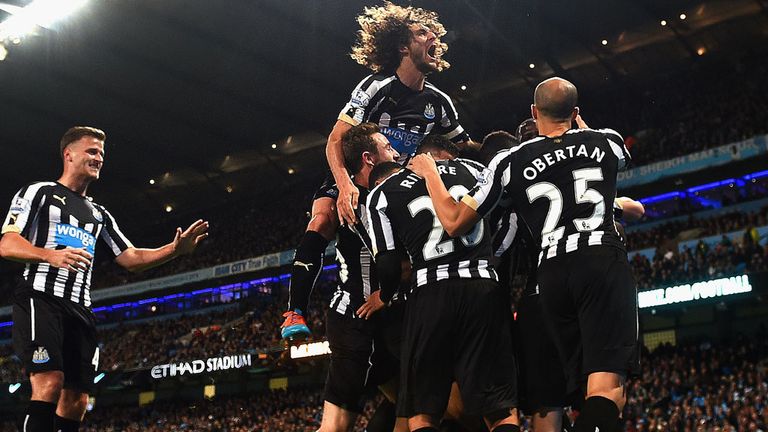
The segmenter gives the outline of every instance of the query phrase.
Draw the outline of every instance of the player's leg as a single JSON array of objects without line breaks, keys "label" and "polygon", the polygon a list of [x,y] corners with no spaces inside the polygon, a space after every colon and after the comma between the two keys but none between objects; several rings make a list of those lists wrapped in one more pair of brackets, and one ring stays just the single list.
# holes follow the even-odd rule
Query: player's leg
[{"label": "player's leg", "polygon": [[308,335],[310,331],[306,324],[305,318],[308,308],[309,298],[315,283],[322,270],[322,266],[325,250],[328,244],[335,236],[338,225],[338,218],[336,214],[336,191],[331,176],[324,183],[316,193],[313,201],[311,218],[304,235],[297,248],[292,268],[289,288],[288,311],[284,314],[285,320],[281,327],[281,337],[288,338],[303,335]]},{"label": "player's leg", "polygon": [[579,306],[579,317],[583,343],[583,372],[587,377],[587,395],[575,425],[575,431],[616,431],[622,430],[618,419],[626,401],[625,377],[638,369],[638,341],[637,296],[630,267],[625,252],[608,248],[596,248],[589,252],[583,251],[579,266],[583,271],[576,274],[583,279],[576,287],[584,287],[581,291],[575,289],[574,294],[581,299]]},{"label": "player's leg", "polygon": [[408,296],[403,324],[403,339],[400,363],[400,387],[398,399],[398,417],[408,417],[408,426],[411,431],[437,431],[447,406],[453,380],[454,325],[457,311],[450,294],[443,290],[446,280],[420,287]]},{"label": "player's leg", "polygon": [[566,381],[555,344],[546,328],[545,320],[542,314],[539,294],[534,291],[529,291],[522,296],[517,306],[517,317],[513,334],[517,348],[517,358],[519,366],[519,389],[521,408],[525,414],[530,414],[534,432],[562,432],[563,407],[568,405],[566,394]]},{"label": "player's leg", "polygon": [[320,427],[317,432],[346,432],[351,431],[357,418],[358,414],[340,407],[326,400],[323,406],[323,414]]},{"label": "player's leg", "polygon": [[496,281],[489,279],[462,281],[441,288],[452,293],[461,310],[453,327],[456,343],[456,356],[454,372],[465,408],[466,415],[481,415],[485,420],[489,430],[498,432],[519,431],[516,366],[512,343],[510,316],[507,298],[507,291],[499,286]]},{"label": "player's leg", "polygon": [[534,432],[562,432],[562,420],[564,411],[562,407],[553,407],[549,408],[543,407],[538,410],[531,415]]},{"label": "player's leg", "polygon": [[62,329],[61,314],[45,301],[39,298],[26,297],[17,299],[13,306],[12,314],[14,325],[12,330],[14,349],[17,356],[22,360],[25,370],[29,373],[32,392],[30,401],[20,425],[22,432],[51,432],[54,427],[56,404],[60,396],[64,383],[62,348]]},{"label": "player's leg", "polygon": [[64,318],[64,345],[66,349],[64,355],[64,369],[65,383],[56,410],[56,430],[62,432],[77,432],[85,414],[89,395],[94,389],[94,379],[98,371],[99,355],[95,325],[94,323],[87,324],[76,318]]},{"label": "player's leg", "polygon": [[327,335],[330,349],[330,362],[325,387],[324,398],[325,402],[320,431],[325,432],[344,432],[351,430],[359,413],[363,411],[366,392],[371,389],[368,380],[370,373],[372,355],[375,348],[373,342],[373,331],[369,322],[344,316],[330,310],[327,315],[326,324]]},{"label": "player's leg", "polygon": [[85,414],[88,401],[88,393],[81,392],[76,390],[66,388],[62,390],[56,409],[56,419],[55,423],[57,432],[77,432]]}]

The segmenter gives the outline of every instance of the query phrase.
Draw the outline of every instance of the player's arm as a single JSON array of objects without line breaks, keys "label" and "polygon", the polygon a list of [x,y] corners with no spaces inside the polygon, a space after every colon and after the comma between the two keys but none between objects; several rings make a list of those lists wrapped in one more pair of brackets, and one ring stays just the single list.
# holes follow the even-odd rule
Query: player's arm
[{"label": "player's arm", "polygon": [[25,238],[29,230],[29,222],[33,220],[44,197],[46,187],[36,184],[22,188],[14,197],[1,229],[2,237],[0,241],[0,256],[8,260],[25,263],[47,263],[55,267],[78,271],[85,271],[92,261],[92,255],[83,249],[68,248],[64,249],[48,249],[35,246]]},{"label": "player's arm", "polygon": [[391,301],[398,289],[401,282],[402,270],[402,260],[403,252],[396,250],[389,250],[377,254],[375,258],[376,272],[378,279],[380,289],[372,293],[363,305],[358,309],[357,314],[360,318],[369,319],[376,312],[384,308]]},{"label": "player's arm", "polygon": [[37,247],[33,245],[25,238],[18,233],[14,232],[6,232],[0,240],[0,256],[8,260],[25,263],[47,263],[55,267],[78,271],[85,271],[91,263],[92,255],[83,249],[79,249],[69,248],[56,250]]},{"label": "player's arm", "polygon": [[424,179],[436,213],[445,231],[452,237],[460,236],[470,231],[481,218],[477,211],[464,202],[457,202],[450,194],[441,179],[434,160],[430,153],[415,156],[410,162],[409,167],[413,172]]},{"label": "player's arm", "polygon": [[624,220],[629,221],[634,221],[638,220],[643,217],[644,213],[644,207],[642,203],[634,200],[628,197],[619,197],[615,199],[615,203],[622,209],[622,216]]},{"label": "player's arm", "polygon": [[354,211],[358,204],[359,192],[358,188],[352,183],[351,177],[344,163],[342,143],[342,137],[348,130],[352,128],[352,124],[338,119],[328,138],[326,149],[326,155],[328,163],[337,186],[339,190],[339,195],[337,201],[337,210],[340,223],[352,225],[356,222],[356,217]]},{"label": "player's arm", "polygon": [[173,241],[161,247],[152,249],[144,248],[128,247],[121,252],[116,258],[117,264],[132,272],[140,272],[158,266],[171,260],[179,256],[192,253],[200,242],[207,237],[208,223],[202,220],[197,220],[182,232],[181,228],[177,228]]}]

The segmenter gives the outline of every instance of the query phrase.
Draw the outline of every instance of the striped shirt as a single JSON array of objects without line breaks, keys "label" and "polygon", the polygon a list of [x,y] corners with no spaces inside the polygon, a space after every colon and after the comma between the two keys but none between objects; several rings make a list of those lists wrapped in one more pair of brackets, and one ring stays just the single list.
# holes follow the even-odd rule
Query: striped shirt
[{"label": "striped shirt", "polygon": [[403,84],[395,74],[374,74],[368,76],[359,83],[353,91],[350,99],[339,114],[338,119],[354,126],[364,122],[372,122],[378,125],[382,134],[386,136],[394,149],[398,151],[402,162],[413,155],[424,137],[431,133],[441,134],[456,143],[469,140],[469,136],[458,122],[458,113],[450,97],[429,82],[425,82],[424,88],[420,91],[416,91]]},{"label": "striped shirt", "polygon": [[618,170],[624,169],[631,159],[620,134],[612,130],[572,129],[561,136],[553,138],[541,136],[525,142],[511,149],[500,152],[490,163],[488,176],[478,183],[462,201],[482,215],[488,214],[500,200],[505,192],[509,195],[517,213],[530,228],[535,239],[541,246],[541,259],[547,259],[587,247],[603,245],[625,249],[614,225],[612,208],[616,195],[616,177]]},{"label": "striped shirt", "polygon": [[[50,249],[81,248],[94,255],[97,238],[102,239],[115,256],[133,246],[120,230],[112,215],[102,206],[93,202],[90,197],[84,197],[72,191],[60,183],[52,182],[36,182],[23,187],[14,197],[2,227],[2,234],[11,233],[18,233],[36,247]],[[23,278],[26,283],[24,288],[47,294],[87,308],[91,305],[90,288],[92,273],[92,265],[84,272],[54,267],[47,263],[27,263],[23,272]]]},{"label": "striped shirt", "polygon": [[[498,279],[491,263],[490,231],[486,221],[479,222],[470,233],[460,238],[449,238],[436,215],[424,181],[409,170],[403,169],[372,190],[367,199],[368,217],[366,224],[371,241],[374,255],[404,247],[410,256],[414,275],[413,285],[418,287],[447,279]],[[442,161],[437,163],[442,179],[453,196],[459,200],[476,182],[484,167],[472,161],[458,159],[453,161]]]},{"label": "striped shirt", "polygon": [[338,265],[338,285],[331,298],[329,310],[351,318],[357,318],[356,312],[365,302],[372,293],[379,289],[367,234],[362,221],[365,217],[365,202],[368,192],[366,188],[356,184],[360,192],[357,213],[359,222],[353,226],[345,225],[338,227],[336,241],[336,261]]}]

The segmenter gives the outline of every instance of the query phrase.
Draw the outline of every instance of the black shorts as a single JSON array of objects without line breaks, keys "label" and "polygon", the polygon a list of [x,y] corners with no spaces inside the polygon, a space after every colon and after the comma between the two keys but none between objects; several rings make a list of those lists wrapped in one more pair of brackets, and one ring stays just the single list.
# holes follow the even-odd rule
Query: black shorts
[{"label": "black shorts", "polygon": [[516,352],[519,368],[519,376],[518,387],[520,403],[520,407],[526,415],[531,415],[545,408],[561,408],[569,405],[566,396],[566,379],[553,338],[547,330],[538,294],[522,296],[517,306],[517,315],[514,325],[514,332]]},{"label": "black shorts", "polygon": [[379,386],[398,376],[399,364],[398,354],[402,321],[402,307],[396,306],[377,312],[371,320],[366,320],[344,316],[333,311],[327,313],[326,329],[331,352],[329,369],[325,387],[324,399],[348,411],[359,413],[363,410],[366,397]]},{"label": "black shorts", "polygon": [[21,359],[27,374],[51,371],[62,371],[64,375],[64,387],[89,394],[94,388],[94,378],[98,370],[99,352],[95,325],[86,323],[56,301],[47,299],[42,296],[18,296],[13,306],[12,315],[14,324],[12,334],[15,353]]},{"label": "black shorts", "polygon": [[486,279],[473,280],[446,280],[423,286],[410,295],[406,304],[398,408],[398,417],[411,417],[417,414],[427,414],[439,419],[444,415],[453,381],[457,381],[467,415],[486,415],[517,406],[516,366],[512,348],[509,303],[497,282]]},{"label": "black shorts", "polygon": [[631,269],[625,251],[607,246],[593,246],[542,261],[538,273],[541,303],[549,330],[553,336],[567,379],[567,392],[575,391],[585,382],[588,375],[594,372],[612,372],[631,376],[639,371],[639,333],[637,293]]},{"label": "black shorts", "polygon": [[338,197],[338,189],[334,178],[332,173],[328,172],[321,186],[318,188],[313,196],[313,201],[317,200],[321,198],[332,198],[335,202]]}]

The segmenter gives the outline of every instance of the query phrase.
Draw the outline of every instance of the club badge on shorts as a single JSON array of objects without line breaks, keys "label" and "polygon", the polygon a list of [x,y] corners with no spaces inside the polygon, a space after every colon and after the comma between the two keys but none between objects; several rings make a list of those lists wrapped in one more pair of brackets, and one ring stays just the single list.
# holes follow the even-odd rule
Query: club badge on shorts
[{"label": "club badge on shorts", "polygon": [[44,347],[38,347],[34,352],[32,356],[32,362],[36,364],[40,364],[47,363],[50,359],[49,355],[47,351]]}]

